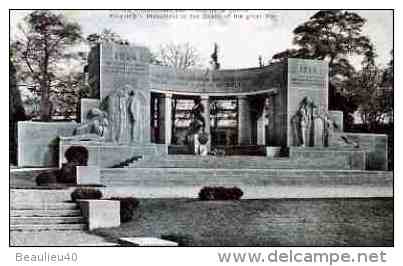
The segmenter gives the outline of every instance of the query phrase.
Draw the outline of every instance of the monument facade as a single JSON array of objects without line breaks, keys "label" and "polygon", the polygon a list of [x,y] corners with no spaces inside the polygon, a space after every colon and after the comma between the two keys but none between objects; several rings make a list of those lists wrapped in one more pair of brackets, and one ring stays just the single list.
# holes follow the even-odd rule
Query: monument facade
[{"label": "monument facade", "polygon": [[[196,153],[194,147],[181,150],[180,146],[184,147],[197,144],[200,136],[203,141],[203,154],[222,154],[222,149],[242,151],[243,147],[272,147],[278,149],[338,147],[359,148],[360,138],[366,144],[366,136],[343,133],[343,118],[341,112],[328,110],[328,65],[326,61],[298,59],[291,58],[286,61],[255,68],[223,70],[216,68],[184,70],[150,63],[150,53],[148,48],[107,43],[98,45],[91,50],[88,62],[88,84],[91,88],[90,97],[81,100],[81,123],[74,128],[74,135],[61,135],[59,149],[59,166],[62,160],[63,152],[72,145],[84,145],[90,149],[89,166],[93,163],[108,167],[132,157],[150,154],[167,154],[170,148],[176,148],[180,152]],[[375,145],[366,145],[372,148],[367,152],[369,160],[377,165],[385,166],[386,156],[378,156],[375,147],[384,147],[383,136],[374,136]],[[19,156],[24,159],[20,165],[35,164],[39,166],[40,162],[27,160],[25,156]],[[43,149],[49,157],[49,146]],[[43,152],[38,145],[37,153]],[[20,126],[20,130],[24,131],[26,127]],[[55,143],[53,138],[49,143]]]}]

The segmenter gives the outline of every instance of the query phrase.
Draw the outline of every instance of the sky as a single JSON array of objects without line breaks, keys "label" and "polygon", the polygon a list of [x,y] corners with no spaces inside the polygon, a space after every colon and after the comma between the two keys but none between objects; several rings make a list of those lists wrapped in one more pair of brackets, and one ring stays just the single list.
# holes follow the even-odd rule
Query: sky
[{"label": "sky", "polygon": [[[188,42],[198,49],[201,59],[201,64],[206,68],[215,43],[219,45],[219,61],[223,69],[258,67],[258,58],[260,54],[265,63],[275,54],[288,48],[292,48],[293,29],[309,19],[318,10],[281,10],[237,11],[181,11],[175,12],[151,11],[81,10],[61,11],[70,19],[79,23],[85,36],[91,33],[100,33],[105,27],[117,33],[134,44],[148,47],[155,52],[161,44],[172,43],[181,43]],[[393,12],[389,10],[356,10],[355,12],[367,20],[362,33],[368,36],[374,44],[377,54],[376,63],[384,68],[390,59],[390,52],[393,47]],[[10,33],[12,38],[18,34],[17,25],[29,11],[15,10],[10,12]],[[361,57],[352,57],[352,62],[356,69],[360,67]]]}]

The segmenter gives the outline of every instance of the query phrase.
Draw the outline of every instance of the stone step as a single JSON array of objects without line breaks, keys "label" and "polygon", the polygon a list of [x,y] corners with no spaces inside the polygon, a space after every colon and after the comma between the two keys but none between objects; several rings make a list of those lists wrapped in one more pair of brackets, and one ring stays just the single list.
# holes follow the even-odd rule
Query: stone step
[{"label": "stone step", "polygon": [[238,168],[261,169],[346,169],[350,169],[349,163],[344,159],[335,158],[332,160],[314,160],[293,161],[289,160],[267,161],[249,161],[245,160],[241,161],[193,161],[189,160],[179,161],[172,160],[160,161],[139,161],[131,164],[127,167],[134,168],[208,168],[218,168],[229,169]]},{"label": "stone step", "polygon": [[378,171],[338,170],[316,170],[286,169],[219,169],[197,168],[122,168],[118,169],[101,169],[101,182],[108,186],[160,186],[173,188],[179,186],[235,185],[237,186],[250,185],[257,186],[286,185],[290,186],[297,185],[322,185],[326,186],[333,185],[356,185],[379,186],[393,186],[393,172]]},{"label": "stone step", "polygon": [[75,224],[14,224],[16,225],[11,224],[10,226],[10,230],[13,231],[32,231],[53,230],[85,230],[87,229],[87,225],[83,223],[77,223]]},{"label": "stone step", "polygon": [[[360,198],[383,197],[393,197],[393,186],[373,186],[351,185],[332,185],[328,186],[324,185],[269,185],[265,186],[259,185],[247,185],[243,184],[239,186],[244,193],[241,199],[270,199],[289,198],[293,199],[300,198]],[[124,197],[151,198],[197,198],[199,192],[203,187],[203,185],[193,185],[181,186],[175,185],[174,189],[168,184],[164,186],[131,186],[127,184],[123,186],[114,186],[103,188],[103,192],[106,197],[115,197],[119,196]]]},{"label": "stone step", "polygon": [[57,203],[41,202],[15,202],[11,201],[11,210],[39,210],[43,211],[52,210],[60,210],[64,211],[71,210],[77,210],[78,208],[77,204],[72,202]]},{"label": "stone step", "polygon": [[25,209],[15,210],[15,209],[10,211],[10,216],[15,217],[61,217],[80,216],[81,214],[80,210],[78,209],[58,209],[54,210],[50,209]]},{"label": "stone step", "polygon": [[351,170],[351,163],[349,159],[344,156],[333,156],[331,160],[327,158],[304,159],[304,158],[293,159],[285,158],[277,158],[273,159],[260,156],[230,156],[220,157],[208,156],[204,157],[198,156],[174,155],[170,156],[147,158],[130,163],[128,167],[135,168],[217,168],[230,169],[237,168],[260,169],[339,169]]},{"label": "stone step", "polygon": [[58,203],[72,200],[71,199],[71,193],[74,188],[69,189],[56,190],[38,189],[10,189],[10,202],[15,203]]},{"label": "stone step", "polygon": [[68,217],[37,217],[32,216],[28,217],[10,217],[10,225],[29,224],[49,225],[54,224],[76,224],[84,222],[84,218],[80,216]]}]

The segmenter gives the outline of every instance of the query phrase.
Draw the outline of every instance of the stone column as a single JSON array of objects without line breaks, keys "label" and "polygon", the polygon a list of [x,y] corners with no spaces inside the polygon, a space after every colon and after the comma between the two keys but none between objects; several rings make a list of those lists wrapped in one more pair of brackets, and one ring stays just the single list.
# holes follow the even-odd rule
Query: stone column
[{"label": "stone column", "polygon": [[172,134],[172,118],[171,120],[172,112],[172,94],[167,93],[160,98],[160,109],[159,107],[160,113],[160,130],[159,128],[160,135],[160,139],[163,143],[167,144],[171,144]]},{"label": "stone column", "polygon": [[247,98],[247,96],[238,96],[238,143],[239,145],[246,144],[251,144],[251,119],[249,102]]},{"label": "stone column", "polygon": [[201,104],[203,105],[204,109],[203,118],[204,116],[205,124],[205,131],[208,135],[209,136],[209,140],[207,144],[209,152],[211,148],[211,141],[210,122],[210,113],[209,96],[207,95],[201,95]]},{"label": "stone column", "polygon": [[265,142],[266,145],[272,145],[274,140],[273,139],[275,134],[274,133],[274,126],[275,120],[274,122],[275,116],[275,96],[276,95],[272,94],[267,97],[266,102],[267,103],[266,114],[265,134],[266,141]]}]

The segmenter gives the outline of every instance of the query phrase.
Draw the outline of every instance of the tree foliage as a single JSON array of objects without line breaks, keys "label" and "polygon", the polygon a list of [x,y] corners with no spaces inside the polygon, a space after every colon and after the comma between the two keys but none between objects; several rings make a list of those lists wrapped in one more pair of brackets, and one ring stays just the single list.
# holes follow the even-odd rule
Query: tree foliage
[{"label": "tree foliage", "polygon": [[344,82],[354,76],[356,71],[349,61],[349,55],[364,55],[367,59],[374,58],[374,51],[373,46],[368,37],[362,35],[362,29],[366,20],[354,12],[339,10],[324,10],[316,13],[306,22],[294,29],[294,35],[293,44],[297,47],[278,53],[273,56],[273,61],[281,61],[290,57],[299,58],[325,60],[329,62],[329,109],[343,110],[346,120],[349,121],[350,115],[357,107],[353,100],[349,96],[350,92],[345,90]]},{"label": "tree foliage", "polygon": [[114,32],[110,29],[105,29],[100,33],[93,33],[88,35],[86,39],[86,40],[90,47],[92,47],[96,45],[96,44],[105,43],[115,43],[124,45],[128,45],[130,44],[128,40],[121,37],[118,33]]},{"label": "tree foliage", "polygon": [[393,57],[386,69],[380,69],[375,63],[375,53],[367,53],[362,64],[362,70],[357,72],[353,77],[345,82],[345,86],[350,92],[357,106],[363,124],[369,132],[373,132],[378,127],[389,119],[391,123],[393,120]]},{"label": "tree foliage", "polygon": [[80,26],[76,23],[68,21],[62,14],[57,14],[47,11],[37,10],[27,15],[24,19],[24,23],[19,25],[20,31],[22,35],[12,43],[12,48],[16,53],[16,57],[21,69],[21,78],[30,83],[30,87],[33,92],[41,96],[40,107],[40,116],[41,120],[46,121],[50,120],[52,115],[51,90],[59,81],[61,61],[66,60],[70,60],[75,54],[68,49],[81,41],[81,31]]},{"label": "tree foliage", "polygon": [[170,43],[169,44],[161,45],[154,59],[155,63],[181,69],[188,69],[193,68],[198,66],[200,62],[200,58],[199,53],[196,48],[189,43],[178,44]]},{"label": "tree foliage", "polygon": [[18,89],[16,79],[16,69],[12,60],[13,55],[10,55],[9,66],[9,113],[10,111],[9,118],[9,146],[10,162],[16,163],[17,159],[17,125],[18,121],[26,120],[25,110],[22,103],[20,91]]}]

